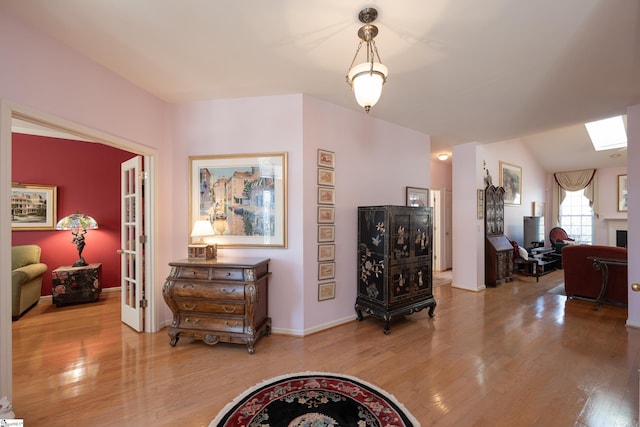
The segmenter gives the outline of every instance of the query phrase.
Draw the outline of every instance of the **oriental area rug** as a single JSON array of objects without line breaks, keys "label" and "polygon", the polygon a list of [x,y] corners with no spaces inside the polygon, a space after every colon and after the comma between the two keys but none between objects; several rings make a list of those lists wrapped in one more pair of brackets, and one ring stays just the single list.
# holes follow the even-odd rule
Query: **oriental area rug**
[{"label": "oriental area rug", "polygon": [[316,372],[306,372],[286,375],[267,380],[246,391],[225,407],[211,423],[209,427],[339,427],[420,427],[420,423],[391,395],[371,384],[354,377],[330,373]]}]

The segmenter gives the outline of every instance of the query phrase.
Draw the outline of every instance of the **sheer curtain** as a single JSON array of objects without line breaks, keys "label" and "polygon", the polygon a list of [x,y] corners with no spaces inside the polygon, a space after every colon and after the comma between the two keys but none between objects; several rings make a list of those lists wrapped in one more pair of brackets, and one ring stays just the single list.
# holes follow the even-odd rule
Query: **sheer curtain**
[{"label": "sheer curtain", "polygon": [[566,196],[566,191],[576,191],[584,189],[585,196],[589,200],[589,204],[597,218],[597,190],[596,169],[583,170],[566,172],[560,172],[554,173],[553,197],[552,210],[552,222],[553,226],[559,226],[559,209],[560,205]]}]

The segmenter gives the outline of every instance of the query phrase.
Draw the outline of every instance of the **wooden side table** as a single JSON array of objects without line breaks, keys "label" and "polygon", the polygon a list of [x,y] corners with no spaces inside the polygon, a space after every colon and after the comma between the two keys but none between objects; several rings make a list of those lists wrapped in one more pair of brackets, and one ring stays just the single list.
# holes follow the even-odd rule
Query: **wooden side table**
[{"label": "wooden side table", "polygon": [[63,266],[52,271],[52,300],[55,305],[59,307],[66,304],[71,304],[87,302],[93,302],[99,299],[102,289],[102,263],[95,263],[79,267]]}]

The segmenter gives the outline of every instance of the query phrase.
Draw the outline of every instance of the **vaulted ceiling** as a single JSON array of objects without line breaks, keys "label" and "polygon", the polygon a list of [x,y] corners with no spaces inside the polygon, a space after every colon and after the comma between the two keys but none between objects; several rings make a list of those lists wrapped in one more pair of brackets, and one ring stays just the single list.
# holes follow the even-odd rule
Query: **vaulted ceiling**
[{"label": "vaulted ceiling", "polygon": [[380,101],[368,114],[432,136],[432,154],[451,150],[452,145],[473,141],[487,143],[522,138],[547,171],[626,165],[626,152],[613,159],[610,152],[594,153],[582,123],[625,113],[626,107],[640,103],[640,2],[633,0],[540,0],[527,2],[508,0],[399,0],[395,1],[311,0],[234,1],[228,0],[32,0],[26,1],[0,0],[0,5],[44,33],[75,49],[140,87],[171,103],[223,98],[303,93],[355,110],[360,110],[344,78],[357,47],[358,13],[365,6],[377,7],[379,35],[375,38],[382,61],[390,70]]}]

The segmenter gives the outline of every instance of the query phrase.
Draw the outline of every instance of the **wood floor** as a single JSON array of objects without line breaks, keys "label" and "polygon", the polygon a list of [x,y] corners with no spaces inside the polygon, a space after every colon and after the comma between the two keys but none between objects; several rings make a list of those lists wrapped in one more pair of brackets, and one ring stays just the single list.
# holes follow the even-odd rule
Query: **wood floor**
[{"label": "wood floor", "polygon": [[381,322],[367,318],[302,338],[274,334],[259,341],[254,355],[249,355],[245,346],[226,344],[212,346],[184,337],[172,348],[167,333],[139,334],[119,322],[119,293],[106,294],[96,303],[59,308],[43,302],[13,325],[14,410],[27,426],[207,426],[221,408],[244,390],[262,380],[285,373],[312,370],[350,374],[377,385],[396,396],[424,426],[638,426],[640,330],[625,327],[627,308],[606,305],[594,313],[591,303],[546,292],[562,281],[562,270],[540,278],[525,278],[477,293],[440,285],[434,290],[437,306],[434,319],[428,317],[426,310],[392,323],[390,335],[383,335]]}]

